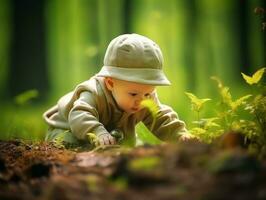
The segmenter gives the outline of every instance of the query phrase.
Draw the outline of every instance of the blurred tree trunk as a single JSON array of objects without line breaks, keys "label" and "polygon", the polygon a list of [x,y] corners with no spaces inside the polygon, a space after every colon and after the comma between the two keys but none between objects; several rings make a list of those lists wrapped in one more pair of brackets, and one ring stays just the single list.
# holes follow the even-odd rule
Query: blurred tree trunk
[{"label": "blurred tree trunk", "polygon": [[125,33],[131,33],[132,29],[131,25],[132,21],[131,14],[132,16],[132,2],[133,4],[132,0],[124,0],[124,6],[122,7],[124,7],[123,11],[124,9],[123,16],[124,14],[123,19],[124,34]]},{"label": "blurred tree trunk", "polygon": [[[88,27],[95,29],[93,22],[94,18],[90,18],[90,11],[85,3],[82,4],[81,1],[72,1],[52,0],[50,1],[46,1],[46,13],[47,41],[48,46],[47,51],[47,55],[49,79],[51,86],[50,96],[55,96],[56,98],[73,89],[76,84],[80,82],[82,78],[87,77],[90,66],[87,59],[88,55],[93,57],[97,52],[97,48],[96,50],[87,38],[93,36],[88,34]],[[89,1],[92,7],[95,5],[95,1]]]},{"label": "blurred tree trunk", "polygon": [[126,23],[124,20],[124,0],[93,0],[87,1],[77,0],[73,1],[57,0],[47,2],[46,8],[48,40],[48,58],[49,80],[52,86],[51,93],[51,98],[56,99],[74,88],[79,83],[88,79],[100,70],[103,64],[103,59],[105,51],[110,40],[124,32],[124,24]]},{"label": "blurred tree trunk", "polygon": [[[254,0],[252,1],[246,1],[247,5],[246,10],[246,16],[247,23],[246,21],[247,30],[246,28],[247,34],[247,41],[246,41],[248,48],[249,64],[248,68],[243,69],[245,73],[253,74],[258,68],[262,67],[266,67],[266,28],[264,31],[261,23],[266,22],[266,1],[264,0]],[[260,14],[254,12],[257,7],[261,7],[265,9],[264,17]]]},{"label": "blurred tree trunk", "polygon": [[46,45],[45,34],[44,11],[44,0],[34,1],[36,0],[13,0],[11,4],[12,22],[12,39],[10,57],[10,64],[8,80],[8,91],[10,96],[12,97],[24,91],[31,89],[36,89],[40,92],[42,97],[48,89],[47,70],[46,61]]},{"label": "blurred tree trunk", "polygon": [[0,3],[0,22],[1,26],[0,37],[0,99],[2,99],[6,98],[7,88],[7,75],[9,67],[9,61],[8,56],[9,58],[9,52],[8,52],[10,45],[10,29],[11,25],[10,20],[11,22],[10,15],[10,5],[11,7],[9,0],[1,0]]},{"label": "blurred tree trunk", "polygon": [[235,87],[237,85],[236,76],[239,75],[240,80],[240,74],[238,74],[240,63],[239,38],[239,33],[238,31],[239,27],[238,20],[235,14],[239,11],[237,6],[237,1],[226,0],[222,1],[202,0],[196,1],[197,19],[195,32],[197,33],[195,40],[194,59],[196,64],[195,71],[196,86],[195,90],[197,94],[203,97],[209,96],[216,90],[215,83],[209,79],[214,75],[225,81],[225,84],[234,83]]}]

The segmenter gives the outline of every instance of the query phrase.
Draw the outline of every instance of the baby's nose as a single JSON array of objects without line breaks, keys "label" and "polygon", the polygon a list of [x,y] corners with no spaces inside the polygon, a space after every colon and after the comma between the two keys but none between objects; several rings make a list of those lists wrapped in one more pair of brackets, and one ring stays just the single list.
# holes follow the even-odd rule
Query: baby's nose
[{"label": "baby's nose", "polygon": [[138,107],[141,103],[141,101],[145,98],[140,98],[136,100],[135,103]]},{"label": "baby's nose", "polygon": [[139,99],[135,101],[136,106],[137,105],[141,105],[140,104],[142,100]]}]

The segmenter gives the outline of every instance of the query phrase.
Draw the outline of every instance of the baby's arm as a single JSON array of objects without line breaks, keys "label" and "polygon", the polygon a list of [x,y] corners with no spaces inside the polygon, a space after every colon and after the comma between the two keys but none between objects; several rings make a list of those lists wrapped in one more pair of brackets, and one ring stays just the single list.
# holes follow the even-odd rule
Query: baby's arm
[{"label": "baby's arm", "polygon": [[179,138],[181,137],[181,138],[188,133],[184,122],[180,120],[179,119],[177,114],[171,107],[161,104],[159,104],[159,109],[158,114],[155,120],[154,126],[152,128],[153,119],[149,113],[146,117],[145,117],[143,121],[146,126],[159,138],[165,141],[175,141]]},{"label": "baby's arm", "polygon": [[87,92],[82,92],[79,97],[74,103],[73,108],[70,110],[68,118],[69,123],[72,133],[79,139],[87,139],[87,135],[88,133],[92,133],[96,135],[98,139],[98,144],[101,145],[106,145],[115,144],[115,138],[111,136],[109,132],[105,129],[104,125],[99,121],[99,115],[97,109],[97,104],[94,97],[92,93],[85,91]]}]

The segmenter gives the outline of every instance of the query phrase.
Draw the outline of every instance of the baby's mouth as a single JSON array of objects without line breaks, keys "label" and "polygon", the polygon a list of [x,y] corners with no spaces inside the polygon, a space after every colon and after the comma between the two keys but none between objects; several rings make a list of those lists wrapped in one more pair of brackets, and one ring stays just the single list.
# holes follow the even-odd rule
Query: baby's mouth
[{"label": "baby's mouth", "polygon": [[131,110],[135,112],[139,110],[139,108],[131,108]]}]

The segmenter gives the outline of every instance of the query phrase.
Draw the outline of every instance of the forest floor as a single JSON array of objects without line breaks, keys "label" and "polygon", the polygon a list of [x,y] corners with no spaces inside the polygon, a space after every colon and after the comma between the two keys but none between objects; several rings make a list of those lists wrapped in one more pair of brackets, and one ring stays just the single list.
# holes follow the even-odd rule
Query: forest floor
[{"label": "forest floor", "polygon": [[100,200],[98,199],[155,200],[163,199],[168,200],[176,199],[185,200],[261,200],[266,199],[266,162],[258,159],[249,154],[245,149],[238,147],[222,148],[215,145],[209,145],[194,141],[181,142],[177,144],[166,144],[155,146],[142,146],[130,149],[121,148],[117,146],[102,148],[92,151],[74,151],[56,147],[53,143],[33,143],[14,140],[12,141],[0,141],[0,199],[80,199]]}]

